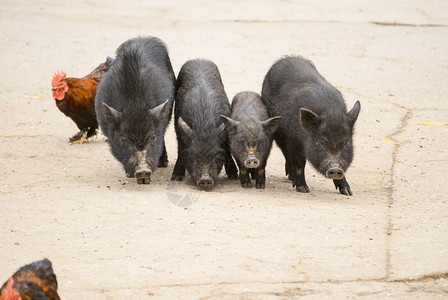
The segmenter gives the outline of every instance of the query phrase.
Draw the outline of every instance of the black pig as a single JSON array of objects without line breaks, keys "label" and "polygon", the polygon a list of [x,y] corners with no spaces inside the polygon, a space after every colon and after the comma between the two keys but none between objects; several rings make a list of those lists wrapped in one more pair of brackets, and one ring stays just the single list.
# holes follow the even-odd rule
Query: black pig
[{"label": "black pig", "polygon": [[117,56],[114,63],[99,85],[95,105],[98,120],[104,134],[107,138],[113,155],[122,163],[127,177],[137,177],[137,184],[149,184],[151,175],[157,167],[166,167],[168,162],[164,140],[164,135],[171,116],[174,99],[175,83],[175,77],[165,44],[160,39],[153,37],[139,37],[124,42],[117,50]]},{"label": "black pig", "polygon": [[220,115],[230,116],[230,105],[227,98],[218,68],[213,62],[204,59],[188,60],[180,70],[176,84],[175,111],[175,127],[178,143],[178,158],[172,174],[171,180],[183,180],[186,168],[200,189],[209,189],[213,187],[224,164],[228,178],[237,178],[237,170],[230,153],[227,134],[221,120]]},{"label": "black pig", "polygon": [[285,170],[290,180],[299,192],[309,192],[305,179],[304,169],[307,158],[316,169],[327,178],[333,179],[335,187],[344,195],[352,195],[351,189],[345,177],[345,173],[353,159],[353,149],[352,138],[354,125],[360,111],[360,104],[358,100],[348,114],[346,105],[341,93],[320,75],[312,62],[298,56],[290,56],[278,60],[270,69],[264,79],[262,91],[262,98],[271,116],[281,115],[282,119],[279,127],[274,136],[286,159]]},{"label": "black pig", "polygon": [[252,185],[249,174],[255,179],[257,189],[265,189],[265,170],[266,164],[272,145],[272,136],[279,124],[280,117],[269,118],[267,110],[260,97],[257,93],[251,92],[241,92],[233,97],[231,118],[225,116],[221,116],[224,123],[228,131],[231,152],[235,158],[239,168],[239,176],[242,187],[251,189]]}]

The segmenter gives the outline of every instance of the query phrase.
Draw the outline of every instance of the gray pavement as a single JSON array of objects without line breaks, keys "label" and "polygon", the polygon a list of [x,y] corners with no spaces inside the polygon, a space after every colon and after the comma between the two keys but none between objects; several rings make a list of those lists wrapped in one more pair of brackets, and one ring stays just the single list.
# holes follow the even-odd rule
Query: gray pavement
[{"label": "gray pavement", "polygon": [[[0,1],[0,104],[0,172],[0,283],[23,265],[47,256],[53,263],[62,299],[358,299],[448,299],[448,212],[447,185],[448,139],[448,1],[266,1],[177,1],[152,3],[143,1],[66,2],[54,1]],[[200,192],[189,182],[177,185],[168,181],[176,158],[176,138],[171,123],[166,138],[170,163],[167,169],[158,169],[150,186],[140,186],[125,177],[122,169],[109,152],[102,135],[87,144],[70,146],[66,139],[77,131],[75,125],[55,108],[50,91],[51,77],[56,70],[64,69],[69,76],[83,76],[108,56],[113,56],[118,44],[138,35],[155,35],[167,43],[176,74],[187,59],[202,57],[214,60],[220,69],[229,99],[242,90],[261,91],[262,80],[272,63],[283,55],[295,53],[313,60],[321,74],[344,93],[348,108],[360,99],[361,112],[356,125],[354,162],[346,175],[355,195],[348,197],[339,195],[332,184],[307,165],[308,194],[298,194],[284,175],[284,157],[275,145],[267,166],[266,190],[242,189],[236,181],[220,178],[217,188],[210,192]],[[187,209],[176,205],[181,197],[193,203]]]}]

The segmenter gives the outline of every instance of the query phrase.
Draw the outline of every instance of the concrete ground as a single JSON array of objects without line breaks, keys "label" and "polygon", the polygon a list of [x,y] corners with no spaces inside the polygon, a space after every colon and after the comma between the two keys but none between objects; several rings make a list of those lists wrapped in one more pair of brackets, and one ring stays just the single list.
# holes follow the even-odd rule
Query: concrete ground
[{"label": "concrete ground", "polygon": [[[448,126],[448,3],[442,0],[360,1],[267,1],[115,1],[0,1],[0,173],[0,284],[22,265],[46,257],[51,260],[59,282],[61,299],[340,299],[345,298],[448,299],[448,201],[447,196]],[[135,181],[126,178],[121,166],[111,155],[102,135],[87,144],[68,146],[68,137],[77,131],[76,126],[57,109],[51,96],[50,85],[53,73],[63,68],[69,76],[82,77],[116,50],[123,41],[139,35],[155,35],[167,43],[176,75],[185,60],[200,57],[211,59],[219,66],[229,99],[242,90],[261,91],[262,80],[272,63],[285,54],[299,54],[314,61],[319,71],[343,93],[349,108],[360,99],[361,112],[356,125],[355,158],[346,176],[355,195],[349,197],[338,194],[332,183],[307,166],[308,194],[297,193],[284,174],[284,157],[275,145],[267,167],[267,186],[265,190],[243,189],[238,182],[221,176],[217,187],[212,192],[200,192],[190,183],[175,184],[169,180],[176,157],[176,138],[171,124],[166,136],[170,162],[168,168],[157,170],[150,186],[137,185]]]}]

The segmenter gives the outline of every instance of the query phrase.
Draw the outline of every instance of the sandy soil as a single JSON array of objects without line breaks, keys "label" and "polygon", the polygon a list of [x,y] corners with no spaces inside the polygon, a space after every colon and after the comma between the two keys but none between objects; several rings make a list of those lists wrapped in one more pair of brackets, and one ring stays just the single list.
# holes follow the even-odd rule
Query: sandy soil
[{"label": "sandy soil", "polygon": [[[20,266],[45,257],[51,260],[58,278],[60,295],[64,299],[203,299],[378,298],[425,299],[446,298],[448,294],[447,171],[447,126],[421,122],[448,122],[448,55],[448,5],[443,1],[373,1],[367,4],[352,0],[342,1],[173,1],[154,3],[142,1],[81,1],[76,3],[60,1],[0,1],[0,121],[0,282],[4,282]],[[111,155],[102,135],[83,145],[68,146],[68,137],[77,131],[73,122],[58,111],[51,96],[50,83],[54,72],[63,68],[69,76],[83,76],[115,51],[123,41],[139,35],[155,35],[167,43],[176,74],[186,60],[199,57],[211,59],[219,66],[229,98],[244,89],[260,92],[263,78],[272,63],[282,55],[296,53],[313,60],[322,74],[342,91],[350,108],[359,99],[363,107],[356,125],[355,160],[346,175],[355,195],[350,197],[339,195],[332,184],[307,165],[308,194],[298,194],[284,175],[284,157],[275,145],[267,167],[267,186],[265,190],[242,189],[237,181],[221,178],[212,192],[201,192],[188,182],[177,184],[169,181],[176,156],[176,138],[171,124],[166,135],[170,163],[167,169],[158,169],[150,186],[139,185],[125,177],[121,166]],[[187,209],[178,204],[180,198],[193,202]]]}]

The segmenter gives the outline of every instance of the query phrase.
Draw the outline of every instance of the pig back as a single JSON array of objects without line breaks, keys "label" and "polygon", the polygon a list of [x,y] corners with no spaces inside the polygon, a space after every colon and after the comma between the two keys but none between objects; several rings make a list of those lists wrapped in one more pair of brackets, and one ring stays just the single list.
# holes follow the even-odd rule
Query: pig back
[{"label": "pig back", "polygon": [[220,114],[230,116],[230,105],[227,98],[218,68],[214,63],[208,60],[201,59],[189,60],[184,64],[179,73],[176,85],[176,100],[175,115],[176,121],[180,117],[194,130],[205,127],[210,128],[215,128],[219,127],[221,123]]}]

